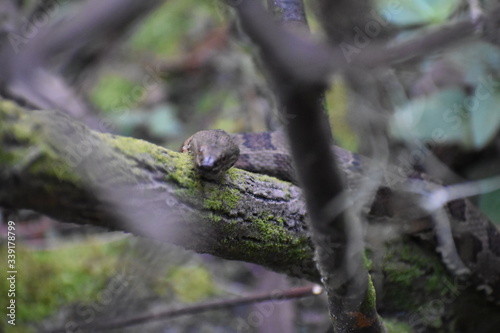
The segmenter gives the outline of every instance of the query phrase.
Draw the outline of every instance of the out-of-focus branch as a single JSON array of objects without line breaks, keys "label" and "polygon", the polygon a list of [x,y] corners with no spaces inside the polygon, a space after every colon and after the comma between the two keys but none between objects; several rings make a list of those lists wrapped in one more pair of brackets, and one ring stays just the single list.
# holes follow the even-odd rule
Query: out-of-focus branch
[{"label": "out-of-focus branch", "polygon": [[374,19],[371,11],[374,1],[354,0],[347,0],[327,1],[317,0],[312,3],[316,8],[316,15],[319,19],[324,30],[325,30],[332,45],[339,45],[343,42],[353,44],[355,35],[360,33],[354,28],[364,28],[367,22]]},{"label": "out-of-focus branch", "polygon": [[[330,312],[335,331],[368,332],[381,332],[383,328],[375,308],[375,293],[364,264],[362,235],[360,221],[346,209],[343,180],[336,166],[330,147],[331,137],[327,119],[323,111],[323,96],[327,86],[320,80],[310,80],[304,71],[311,70],[315,72],[318,68],[310,68],[317,58],[311,55],[322,55],[322,48],[306,43],[299,37],[279,28],[269,17],[257,1],[242,1],[237,9],[243,27],[259,48],[286,118],[285,125],[299,181],[304,192],[308,209],[310,230],[316,253],[316,263],[329,298]],[[266,31],[260,27],[266,26]]]},{"label": "out-of-focus branch", "polygon": [[[79,95],[54,68],[72,62],[80,52],[88,51],[89,46],[99,45],[99,55],[95,54],[93,59],[97,59],[110,50],[110,45],[117,42],[137,21],[162,2],[158,0],[134,1],[127,0],[123,1],[119,0],[103,1],[89,0],[73,12],[71,19],[65,17],[61,20],[56,19],[62,5],[59,1],[45,1],[35,8],[35,13],[27,19],[19,16],[11,19],[15,23],[10,26],[8,32],[0,36],[0,90],[6,96],[25,102],[35,108],[46,109],[53,108],[66,111],[78,119],[87,119],[96,126],[97,121],[91,115],[91,109]],[[57,59],[57,64],[52,63]]]},{"label": "out-of-focus branch", "polygon": [[[103,320],[97,323],[93,323],[76,327],[72,327],[72,329],[88,329],[94,331],[104,331],[113,329],[129,327],[154,320],[163,320],[184,315],[194,315],[201,312],[211,311],[235,307],[248,304],[272,301],[280,301],[292,299],[296,299],[319,295],[323,290],[316,284],[311,286],[294,288],[277,293],[278,292],[251,295],[234,299],[228,299],[193,305],[182,308],[155,312],[156,313],[135,316],[126,318],[120,320],[108,321]],[[55,329],[47,333],[65,333],[66,329]]]},{"label": "out-of-focus branch", "polygon": [[112,43],[122,36],[141,18],[160,4],[160,0],[135,1],[131,0],[111,0],[105,1],[91,0],[85,2],[74,15],[71,20],[66,20],[49,25],[38,34],[33,40],[28,43],[21,54],[20,64],[27,63],[38,63],[44,65],[50,60],[63,53],[67,55],[80,51],[93,43]]},{"label": "out-of-focus branch", "polygon": [[[331,74],[351,68],[372,68],[411,60],[431,53],[437,50],[453,44],[471,36],[476,31],[477,23],[470,20],[461,20],[445,26],[438,27],[434,30],[402,42],[396,42],[384,39],[380,40],[366,35],[362,42],[355,39],[352,43],[345,41],[339,45],[328,45],[317,41],[313,38],[302,34],[298,36],[284,29],[278,29],[268,14],[262,16],[265,11],[261,8],[253,5],[249,6],[244,0],[234,8],[247,8],[244,12],[240,11],[242,19],[247,21],[254,17],[259,17],[259,25],[248,25],[245,30],[255,43],[260,46],[263,53],[272,52],[269,58],[276,59],[270,66],[277,67],[279,72],[286,72],[299,78],[305,82],[326,82]],[[500,5],[483,18],[486,28],[483,38],[489,40],[496,40],[496,33],[500,16]],[[379,24],[379,17],[373,17],[372,23]],[[359,26],[357,30],[363,32],[364,26]],[[364,16],[365,20],[371,18]]]}]

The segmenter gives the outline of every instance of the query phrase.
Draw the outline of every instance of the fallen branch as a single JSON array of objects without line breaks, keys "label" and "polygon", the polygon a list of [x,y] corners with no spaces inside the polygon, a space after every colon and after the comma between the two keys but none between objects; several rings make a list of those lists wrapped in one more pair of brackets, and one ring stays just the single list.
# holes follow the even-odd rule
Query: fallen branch
[{"label": "fallen branch", "polygon": [[93,225],[130,232],[183,246],[188,249],[212,254],[223,258],[243,260],[257,263],[286,274],[318,280],[309,239],[304,231],[305,209],[300,189],[289,183],[239,170],[230,170],[221,184],[202,180],[194,171],[190,157],[140,140],[95,132],[57,111],[40,111],[29,113],[8,102],[0,102],[0,185],[0,206],[17,209],[32,209],[61,221]]},{"label": "fallen branch", "polygon": [[[271,301],[280,301],[303,298],[318,295],[322,293],[322,288],[316,284],[311,286],[300,287],[287,290],[280,292],[276,292],[257,294],[231,299],[225,299],[192,305],[179,308],[153,312],[115,320],[107,320],[102,319],[97,323],[85,324],[75,327],[71,329],[85,329],[94,331],[103,331],[128,327],[156,320],[164,320],[185,315],[195,315],[198,313],[236,307],[238,306]],[[63,328],[51,330],[49,333],[65,333],[67,330]]]}]

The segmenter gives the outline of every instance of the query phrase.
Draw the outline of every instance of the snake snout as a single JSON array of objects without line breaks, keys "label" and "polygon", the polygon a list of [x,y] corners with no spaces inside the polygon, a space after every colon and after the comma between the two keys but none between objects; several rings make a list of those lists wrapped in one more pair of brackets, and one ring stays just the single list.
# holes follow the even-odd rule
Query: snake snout
[{"label": "snake snout", "polygon": [[212,156],[208,155],[210,156],[205,156],[201,161],[199,165],[200,168],[206,170],[210,170],[214,168],[216,161],[216,159]]}]

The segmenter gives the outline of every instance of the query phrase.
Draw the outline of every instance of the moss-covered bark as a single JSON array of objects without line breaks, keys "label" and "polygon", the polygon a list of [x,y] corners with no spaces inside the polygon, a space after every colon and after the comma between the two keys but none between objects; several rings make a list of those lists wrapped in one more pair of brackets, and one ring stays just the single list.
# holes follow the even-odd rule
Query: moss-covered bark
[{"label": "moss-covered bark", "polygon": [[[269,177],[253,174],[240,170],[230,170],[222,182],[204,181],[194,172],[191,159],[187,156],[140,140],[95,132],[57,111],[27,111],[9,102],[0,101],[0,206],[15,209],[33,209],[62,221],[103,226],[161,240],[203,253],[208,253],[224,258],[252,262],[289,275],[317,281],[319,276],[314,265],[312,246],[305,230],[306,212],[300,189],[293,185]],[[480,295],[449,275],[429,242],[403,236],[381,245],[371,245],[367,260],[377,292],[377,303],[382,315],[397,314],[416,327],[424,326],[436,331],[445,331],[449,328],[472,327],[470,322],[499,324],[496,315],[498,308],[484,301]],[[469,313],[468,303],[472,298],[474,307],[481,307],[481,312],[464,322],[463,318]]]},{"label": "moss-covered bark", "polygon": [[0,181],[2,185],[0,192],[0,203],[3,207],[33,209],[62,221],[96,225],[130,232],[170,242],[201,252],[206,252],[225,258],[251,261],[297,276],[317,277],[313,264],[310,243],[303,229],[305,213],[300,190],[291,184],[237,170],[230,171],[221,183],[204,181],[193,171],[190,157],[140,140],[94,132],[63,114],[53,111],[37,111],[29,113],[6,101],[0,105]]}]

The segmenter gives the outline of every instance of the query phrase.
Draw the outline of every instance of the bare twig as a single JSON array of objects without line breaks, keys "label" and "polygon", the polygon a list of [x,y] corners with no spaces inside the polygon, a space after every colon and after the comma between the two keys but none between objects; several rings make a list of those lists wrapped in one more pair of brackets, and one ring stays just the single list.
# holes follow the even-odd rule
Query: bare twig
[{"label": "bare twig", "polygon": [[[250,304],[273,301],[279,301],[303,298],[321,294],[322,288],[318,285],[295,288],[283,291],[268,293],[251,295],[234,299],[228,299],[198,304],[177,309],[173,309],[155,312],[150,313],[129,318],[112,321],[107,321],[102,318],[99,322],[78,326],[71,327],[73,329],[91,329],[94,331],[100,331],[121,328],[129,327],[143,323],[159,320],[163,320],[184,315],[193,315],[201,312],[212,311]],[[64,328],[49,331],[49,333],[54,333],[67,332]]]}]

